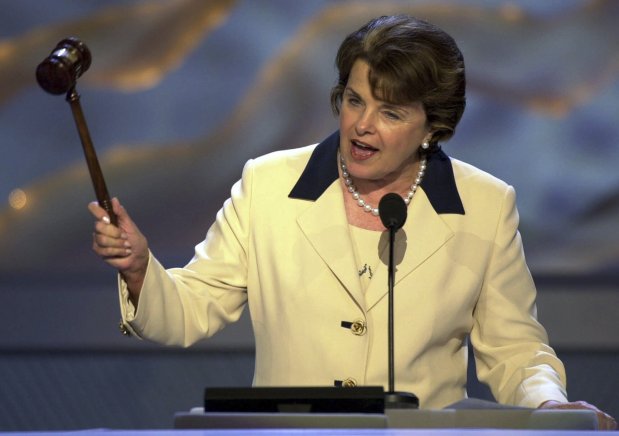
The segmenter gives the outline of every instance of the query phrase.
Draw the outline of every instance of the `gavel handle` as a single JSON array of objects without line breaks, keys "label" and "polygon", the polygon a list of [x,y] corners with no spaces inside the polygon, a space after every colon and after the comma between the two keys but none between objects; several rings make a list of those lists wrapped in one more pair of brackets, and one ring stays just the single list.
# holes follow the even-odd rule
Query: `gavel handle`
[{"label": "gavel handle", "polygon": [[98,202],[101,207],[106,210],[112,224],[118,226],[118,220],[113,210],[111,202],[104,178],[98,160],[81,106],[80,101],[80,97],[74,87],[67,92],[66,100],[70,104],[73,115],[81,141],[87,164]]}]

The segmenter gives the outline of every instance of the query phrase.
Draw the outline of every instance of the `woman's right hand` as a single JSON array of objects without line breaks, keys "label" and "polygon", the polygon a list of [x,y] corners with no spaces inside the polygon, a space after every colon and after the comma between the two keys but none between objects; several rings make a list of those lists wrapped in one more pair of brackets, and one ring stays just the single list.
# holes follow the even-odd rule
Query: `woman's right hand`
[{"label": "woman's right hand", "polygon": [[149,250],[147,241],[116,197],[111,200],[113,210],[118,219],[118,227],[111,224],[107,213],[97,202],[93,202],[88,205],[90,211],[96,219],[93,236],[93,251],[110,265],[118,270],[127,284],[133,304],[137,307],[137,303],[149,261]]}]

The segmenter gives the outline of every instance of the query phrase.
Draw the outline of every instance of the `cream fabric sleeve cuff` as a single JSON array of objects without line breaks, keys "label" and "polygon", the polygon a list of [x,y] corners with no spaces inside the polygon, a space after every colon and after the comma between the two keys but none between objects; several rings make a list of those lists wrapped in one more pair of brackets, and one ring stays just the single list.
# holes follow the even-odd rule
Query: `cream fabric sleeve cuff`
[{"label": "cream fabric sleeve cuff", "polygon": [[521,383],[520,390],[522,396],[519,405],[526,407],[536,408],[546,401],[552,400],[560,402],[568,402],[567,393],[565,389],[564,384],[565,375],[558,372],[549,364],[543,364],[538,367],[539,372],[536,376],[526,379]]},{"label": "cream fabric sleeve cuff", "polygon": [[[120,273],[117,276],[121,316],[121,321],[119,327],[122,333],[127,336],[133,336],[142,339],[140,335],[132,325],[132,323],[138,319],[139,311],[133,304],[129,298],[129,293],[127,284],[123,279]],[[151,268],[152,254],[149,250],[148,264],[145,277],[148,275]]]}]

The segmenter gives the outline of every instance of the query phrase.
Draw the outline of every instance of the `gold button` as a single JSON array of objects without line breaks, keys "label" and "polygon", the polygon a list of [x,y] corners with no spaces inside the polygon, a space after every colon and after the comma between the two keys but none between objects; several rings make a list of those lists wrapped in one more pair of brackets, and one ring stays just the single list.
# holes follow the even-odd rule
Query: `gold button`
[{"label": "gold button", "polygon": [[345,387],[356,387],[357,385],[356,379],[349,377],[342,382],[342,386]]},{"label": "gold button", "polygon": [[119,329],[124,336],[131,336],[131,333],[123,322],[122,319],[119,323]]},{"label": "gold button", "polygon": [[359,336],[361,336],[365,334],[367,329],[366,330],[366,325],[364,321],[362,320],[355,320],[350,327],[353,334]]}]

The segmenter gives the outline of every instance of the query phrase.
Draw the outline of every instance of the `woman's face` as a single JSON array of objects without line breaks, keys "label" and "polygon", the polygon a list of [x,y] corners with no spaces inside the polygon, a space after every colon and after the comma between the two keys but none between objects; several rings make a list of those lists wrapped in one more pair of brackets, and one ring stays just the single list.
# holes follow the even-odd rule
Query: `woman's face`
[{"label": "woman's face", "polygon": [[358,187],[371,180],[371,185],[385,186],[399,182],[405,182],[410,185],[417,174],[418,151],[421,143],[431,137],[425,112],[420,102],[406,105],[393,105],[373,97],[368,78],[369,67],[365,61],[357,60],[353,66],[343,95],[340,113],[340,150],[350,173]]}]

